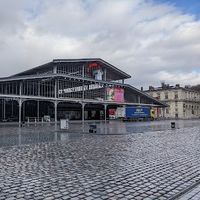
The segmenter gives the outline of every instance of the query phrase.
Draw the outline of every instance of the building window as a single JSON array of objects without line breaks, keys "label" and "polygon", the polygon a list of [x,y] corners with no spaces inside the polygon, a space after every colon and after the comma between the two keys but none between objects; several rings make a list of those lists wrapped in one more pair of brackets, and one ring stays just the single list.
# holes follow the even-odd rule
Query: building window
[{"label": "building window", "polygon": [[160,93],[157,93],[157,95],[156,99],[160,99]]},{"label": "building window", "polygon": [[165,93],[165,99],[168,99],[168,93]]},{"label": "building window", "polygon": [[178,92],[175,92],[174,95],[175,99],[178,99]]},{"label": "building window", "polygon": [[169,108],[166,108],[166,114],[169,114]]}]

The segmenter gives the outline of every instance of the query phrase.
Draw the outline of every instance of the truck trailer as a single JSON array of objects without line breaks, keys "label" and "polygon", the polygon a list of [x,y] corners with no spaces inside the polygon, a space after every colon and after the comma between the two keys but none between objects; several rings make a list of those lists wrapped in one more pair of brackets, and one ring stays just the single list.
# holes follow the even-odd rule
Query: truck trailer
[{"label": "truck trailer", "polygon": [[135,106],[133,107],[126,107],[126,119],[149,119],[151,118],[151,114],[150,107],[137,106],[137,107]]},{"label": "truck trailer", "polygon": [[115,118],[118,119],[131,120],[144,119],[149,119],[153,120],[156,119],[155,110],[153,108],[145,106],[125,106],[123,107],[118,107],[115,112]]}]

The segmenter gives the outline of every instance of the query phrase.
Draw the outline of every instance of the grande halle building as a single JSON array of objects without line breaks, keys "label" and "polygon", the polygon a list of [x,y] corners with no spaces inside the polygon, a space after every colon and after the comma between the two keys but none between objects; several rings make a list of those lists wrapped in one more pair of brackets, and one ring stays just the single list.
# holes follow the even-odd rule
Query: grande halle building
[{"label": "grande halle building", "polygon": [[2,121],[15,120],[19,122],[26,121],[28,117],[34,117],[39,121],[43,116],[48,115],[56,122],[62,118],[67,118],[80,120],[91,119],[106,119],[108,116],[108,110],[121,106],[138,106],[161,107],[165,107],[166,105],[132,86],[123,82],[131,76],[127,74],[114,66],[103,60],[98,58],[90,59],[56,59],[51,62],[45,64],[9,77],[4,78],[0,78],[0,120]]}]

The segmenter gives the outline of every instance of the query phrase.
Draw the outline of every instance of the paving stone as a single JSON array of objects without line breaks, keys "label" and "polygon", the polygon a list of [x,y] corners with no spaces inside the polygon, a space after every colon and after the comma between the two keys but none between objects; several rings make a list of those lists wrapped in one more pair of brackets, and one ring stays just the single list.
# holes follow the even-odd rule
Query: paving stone
[{"label": "paving stone", "polygon": [[[6,147],[0,139],[0,199],[26,198],[35,199],[72,199],[108,199],[112,198],[125,199],[137,199],[152,198],[162,200],[169,198],[183,190],[199,180],[200,162],[199,163],[200,151],[199,143],[200,141],[200,125],[192,126],[174,130],[147,131],[143,134],[138,133],[126,135],[79,135],[57,132],[57,138],[63,138],[67,136],[69,140],[58,141],[54,141],[50,138],[55,138],[55,133],[52,126],[39,128],[27,127],[21,129],[21,133],[23,141],[27,140],[26,145],[16,146],[8,142]],[[0,127],[0,135],[7,137],[9,141],[15,141],[18,136],[19,129],[15,127]],[[136,128],[134,123],[124,123],[123,125],[128,127],[132,130]],[[197,199],[200,192],[197,187],[193,192],[194,199]],[[167,122],[152,122],[159,125],[162,123],[166,125]],[[41,141],[37,141],[39,136]]]}]

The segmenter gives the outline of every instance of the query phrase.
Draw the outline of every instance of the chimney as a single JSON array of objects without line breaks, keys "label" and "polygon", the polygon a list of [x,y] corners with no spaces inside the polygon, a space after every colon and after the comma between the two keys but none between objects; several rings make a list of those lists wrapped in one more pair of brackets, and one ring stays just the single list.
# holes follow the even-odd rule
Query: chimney
[{"label": "chimney", "polygon": [[153,86],[149,86],[149,91],[155,90],[154,89],[154,87]]},{"label": "chimney", "polygon": [[161,82],[161,87],[164,88],[165,88],[166,84],[165,86],[165,82]]},{"label": "chimney", "polygon": [[141,91],[143,91],[143,87],[141,87]]}]

